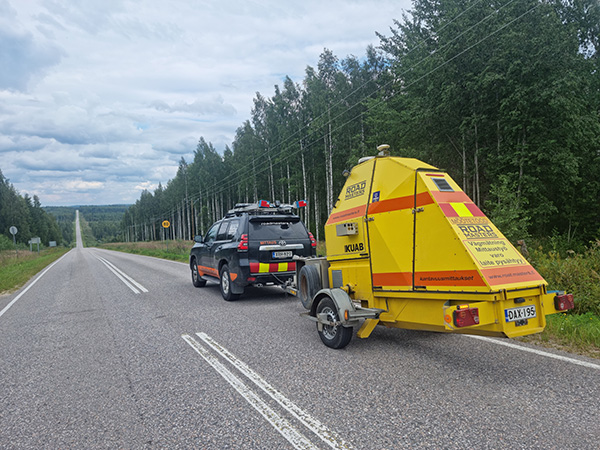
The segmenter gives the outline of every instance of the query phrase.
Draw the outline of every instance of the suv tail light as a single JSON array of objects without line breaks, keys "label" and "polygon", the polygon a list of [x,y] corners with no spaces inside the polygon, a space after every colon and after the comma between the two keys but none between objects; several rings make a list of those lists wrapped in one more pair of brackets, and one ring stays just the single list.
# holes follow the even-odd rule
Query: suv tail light
[{"label": "suv tail light", "polygon": [[317,247],[317,243],[312,233],[310,232],[308,232],[309,237],[311,241],[311,247],[315,248]]},{"label": "suv tail light", "polygon": [[479,313],[478,308],[471,308],[467,305],[462,305],[457,308],[453,313],[454,325],[458,328],[470,326],[479,324]]},{"label": "suv tail light", "polygon": [[248,239],[248,234],[242,234],[241,237],[239,244],[238,242],[237,250],[240,251],[248,251],[248,244],[249,246]]},{"label": "suv tail light", "polygon": [[554,300],[555,308],[559,311],[564,311],[569,310],[574,308],[574,299],[573,294],[565,294],[561,295],[556,295]]}]

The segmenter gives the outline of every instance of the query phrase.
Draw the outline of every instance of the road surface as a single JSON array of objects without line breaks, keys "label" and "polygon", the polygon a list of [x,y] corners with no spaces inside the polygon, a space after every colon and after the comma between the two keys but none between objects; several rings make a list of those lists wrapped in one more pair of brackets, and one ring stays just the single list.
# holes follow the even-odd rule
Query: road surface
[{"label": "road surface", "polygon": [[345,350],[330,350],[320,342],[313,323],[299,317],[303,309],[299,302],[276,288],[252,289],[237,302],[224,302],[216,284],[194,289],[187,264],[83,247],[79,233],[77,246],[18,292],[0,298],[0,448],[132,448],[275,449],[311,448],[398,449],[499,449],[514,448],[597,449],[600,441],[600,363],[595,360],[517,343],[513,348],[498,344],[510,342],[378,327],[366,341],[355,338]]}]

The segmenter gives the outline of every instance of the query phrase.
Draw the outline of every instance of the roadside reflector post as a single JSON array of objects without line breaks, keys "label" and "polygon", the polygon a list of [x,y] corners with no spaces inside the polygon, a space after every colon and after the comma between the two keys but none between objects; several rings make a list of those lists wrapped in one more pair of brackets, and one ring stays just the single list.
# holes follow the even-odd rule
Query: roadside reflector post
[{"label": "roadside reflector post", "polygon": [[170,227],[170,223],[167,219],[162,222],[162,226],[165,230],[166,240],[166,250],[168,253],[168,228]]}]

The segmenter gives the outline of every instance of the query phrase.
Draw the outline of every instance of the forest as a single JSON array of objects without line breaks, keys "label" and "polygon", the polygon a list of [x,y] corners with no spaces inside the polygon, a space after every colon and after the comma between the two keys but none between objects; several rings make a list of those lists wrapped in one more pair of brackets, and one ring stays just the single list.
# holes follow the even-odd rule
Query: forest
[{"label": "forest", "polygon": [[32,198],[27,195],[21,196],[11,183],[4,176],[0,170],[0,250],[13,249],[13,238],[9,231],[12,226],[16,227],[18,231],[15,237],[16,243],[25,244],[33,237],[39,237],[43,245],[48,246],[50,241],[55,241],[59,246],[63,241],[61,231],[55,217],[47,213],[42,207],[39,199],[35,194]]},{"label": "forest", "polygon": [[301,215],[316,237],[323,237],[322,228],[344,182],[342,172],[356,164],[359,157],[375,154],[377,144],[391,144],[392,155],[417,158],[447,171],[511,240],[558,235],[570,243],[587,243],[599,235],[600,107],[600,7],[596,0],[415,0],[410,11],[395,21],[389,32],[378,32],[380,45],[368,47],[364,56],[341,59],[325,48],[316,67],[307,67],[301,84],[287,77],[271,96],[256,93],[250,118],[238,127],[233,142],[221,154],[201,136],[191,162],[181,158],[177,175],[153,192],[145,191],[123,216],[122,229],[124,240],[154,240],[164,238],[161,221],[169,219],[171,238],[191,239],[238,202],[250,202],[262,199],[289,202],[305,198],[309,205]]},{"label": "forest", "polygon": [[66,246],[74,242],[74,233],[75,211],[79,209],[81,220],[85,222],[89,227],[93,236],[94,241],[101,243],[114,242],[119,239],[121,227],[120,225],[125,211],[129,208],[129,205],[84,205],[80,206],[58,207],[54,206],[44,207],[44,210],[55,217],[63,233],[63,240]]},{"label": "forest", "polygon": [[40,200],[35,194],[32,199],[28,194],[22,196],[0,170],[0,250],[11,250],[14,246],[10,228],[15,225],[18,231],[15,237],[16,243],[24,248],[32,237],[40,237],[42,245],[49,246],[50,240],[67,247],[74,245],[75,233],[75,211],[79,209],[81,218],[90,228],[95,242],[113,242],[117,240],[120,234],[120,226],[123,216],[129,205],[82,206],[58,207],[42,207]]}]

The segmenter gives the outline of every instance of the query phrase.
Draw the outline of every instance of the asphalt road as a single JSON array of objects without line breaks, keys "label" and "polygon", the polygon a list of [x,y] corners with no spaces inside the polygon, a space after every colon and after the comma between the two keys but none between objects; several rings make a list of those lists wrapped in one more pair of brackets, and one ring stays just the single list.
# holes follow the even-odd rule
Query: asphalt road
[{"label": "asphalt road", "polygon": [[0,298],[0,448],[183,448],[228,449],[346,448],[363,449],[476,449],[536,448],[545,449],[597,449],[600,444],[600,362],[582,357],[520,344],[515,348],[471,337],[379,328],[366,341],[355,338],[345,350],[332,350],[321,344],[313,323],[299,317],[303,309],[298,300],[284,295],[279,288],[252,289],[237,302],[224,302],[215,283],[194,289],[186,264],[78,246],[18,292]]}]

